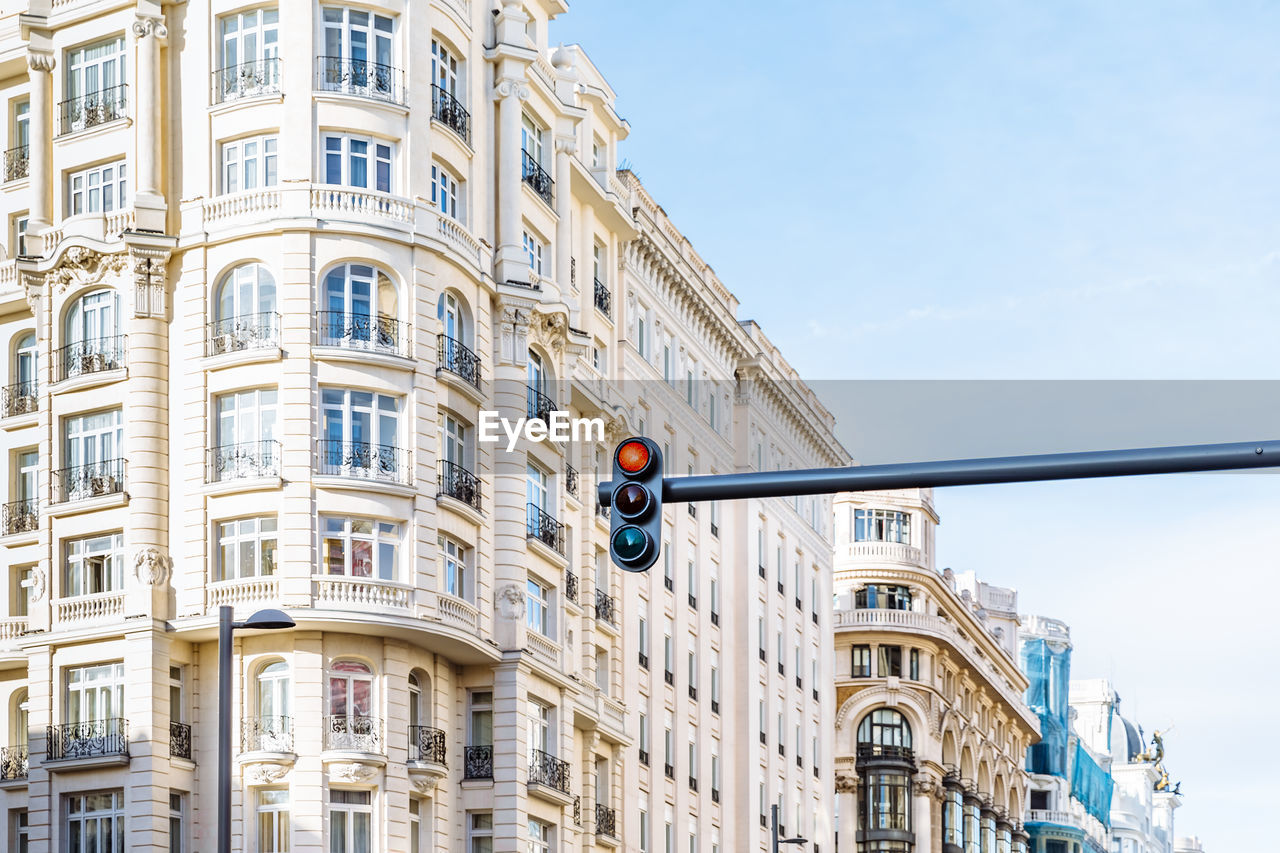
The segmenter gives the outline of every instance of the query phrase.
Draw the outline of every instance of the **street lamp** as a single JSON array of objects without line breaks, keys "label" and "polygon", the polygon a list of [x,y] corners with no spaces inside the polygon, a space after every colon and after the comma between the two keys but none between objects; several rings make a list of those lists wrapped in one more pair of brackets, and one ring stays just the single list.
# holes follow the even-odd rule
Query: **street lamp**
[{"label": "street lamp", "polygon": [[778,834],[779,808],[777,804],[771,805],[771,824],[772,846],[772,853],[780,853],[779,846],[783,844],[787,844],[802,845],[807,843],[808,839],[801,837],[796,837],[784,839],[779,839]]},{"label": "street lamp", "polygon": [[231,791],[232,671],[232,632],[237,629],[268,630],[295,628],[295,621],[280,609],[266,609],[258,611],[245,620],[238,622],[233,620],[233,607],[222,605],[219,609],[218,644],[219,685],[218,708],[218,794],[217,853],[231,853]]}]

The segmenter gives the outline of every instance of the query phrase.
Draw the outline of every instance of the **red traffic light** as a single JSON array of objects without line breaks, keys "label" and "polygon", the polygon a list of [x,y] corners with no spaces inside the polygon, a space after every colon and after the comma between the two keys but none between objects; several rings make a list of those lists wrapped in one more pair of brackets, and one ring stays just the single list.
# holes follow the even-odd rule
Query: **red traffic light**
[{"label": "red traffic light", "polygon": [[635,475],[641,473],[648,467],[651,457],[649,449],[645,442],[637,440],[631,440],[622,444],[618,449],[616,458],[618,466],[627,474]]}]

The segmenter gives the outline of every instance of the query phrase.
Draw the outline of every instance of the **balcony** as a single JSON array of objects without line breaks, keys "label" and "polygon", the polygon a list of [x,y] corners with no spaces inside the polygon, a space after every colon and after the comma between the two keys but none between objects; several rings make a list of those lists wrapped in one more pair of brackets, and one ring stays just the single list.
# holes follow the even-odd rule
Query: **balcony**
[{"label": "balcony", "polygon": [[564,557],[564,544],[563,525],[535,504],[529,503],[527,507],[527,537],[539,541],[559,555]]},{"label": "balcony", "polygon": [[391,446],[328,439],[319,441],[318,475],[378,481],[407,485],[411,481],[408,451]]},{"label": "balcony", "polygon": [[409,726],[408,771],[411,778],[417,783],[425,783],[427,787],[432,787],[447,775],[446,752],[446,738],[444,730],[423,726]]},{"label": "balcony", "polygon": [[190,725],[171,720],[169,727],[170,733],[170,742],[169,749],[171,758],[192,760],[192,734]]},{"label": "balcony", "polygon": [[241,720],[241,753],[255,753],[259,752],[289,754],[294,752],[292,718],[279,716],[254,717]]},{"label": "balcony", "polygon": [[0,784],[28,779],[29,759],[28,746],[23,745],[0,748]]},{"label": "balcony", "polygon": [[539,419],[549,424],[552,414],[557,408],[555,401],[539,389],[532,386],[527,386],[527,418],[532,419]]},{"label": "balcony", "polygon": [[215,356],[230,353],[275,348],[279,346],[280,316],[273,311],[221,319],[206,325],[206,356]]},{"label": "balcony", "polygon": [[579,472],[574,468],[566,464],[565,469],[565,490],[566,494],[575,498],[579,498]]},{"label": "balcony", "polygon": [[124,614],[124,591],[108,591],[54,599],[55,620],[60,624],[114,621],[121,619]]},{"label": "balcony", "polygon": [[533,749],[531,753],[528,776],[529,787],[538,786],[562,794],[567,802],[570,794],[570,764],[538,749]]},{"label": "balcony", "polygon": [[468,111],[464,109],[455,96],[438,86],[432,85],[432,117],[439,121],[452,130],[466,143],[470,145],[470,119]]},{"label": "balcony", "polygon": [[37,502],[33,497],[4,504],[2,514],[0,514],[0,536],[35,532],[39,525],[39,518]]},{"label": "balcony", "polygon": [[76,377],[122,369],[124,365],[126,335],[118,335],[107,337],[73,342],[54,351],[55,381],[62,381]]},{"label": "balcony", "polygon": [[468,470],[457,464],[447,461],[442,461],[438,478],[438,488],[437,497],[444,496],[457,500],[478,511],[481,510],[481,491],[479,479]]},{"label": "balcony", "polygon": [[408,324],[400,322],[389,316],[362,314],[339,311],[319,311],[318,316],[318,346],[365,351],[404,357],[408,357]]},{"label": "balcony", "polygon": [[3,174],[3,182],[9,182],[28,177],[29,171],[29,146],[23,144],[4,151]]},{"label": "balcony", "polygon": [[355,610],[366,612],[403,612],[409,610],[412,600],[412,589],[406,585],[367,577],[350,577],[335,575],[319,575],[313,577],[314,589],[314,606],[321,609]]},{"label": "balcony", "polygon": [[473,351],[456,339],[440,334],[438,338],[438,369],[448,371],[458,376],[476,388],[480,389],[481,375],[480,359]]},{"label": "balcony", "polygon": [[213,103],[220,104],[240,99],[270,94],[276,94],[281,91],[280,80],[279,57],[268,57],[222,68],[212,72]]},{"label": "balcony", "polygon": [[373,754],[383,754],[382,722],[380,718],[355,715],[333,715],[324,717],[324,742],[323,746],[324,750],[354,752]]},{"label": "balcony", "polygon": [[207,482],[214,483],[245,479],[276,477],[280,475],[281,452],[279,442],[271,439],[220,446],[209,450]]},{"label": "balcony", "polygon": [[615,839],[619,837],[617,831],[617,819],[616,810],[600,803],[595,803],[595,835],[602,835]]},{"label": "balcony", "polygon": [[59,114],[60,118],[59,135],[65,135],[86,130],[125,118],[127,113],[127,84],[119,85],[65,100],[59,103]]},{"label": "balcony", "polygon": [[106,719],[47,726],[46,756],[48,761],[65,761],[115,758],[124,761],[129,757],[128,728],[127,720],[119,718]]},{"label": "balcony", "polygon": [[534,158],[526,151],[522,151],[522,179],[548,205],[554,205],[553,196],[554,182],[550,176]]},{"label": "balcony", "polygon": [[568,602],[578,603],[578,590],[579,584],[577,576],[568,570],[565,577],[565,597]]},{"label": "balcony", "polygon": [[614,597],[602,590],[598,588],[595,592],[595,611],[597,619],[603,621],[612,626],[617,626],[616,603]]},{"label": "balcony", "polygon": [[858,765],[871,764],[905,765],[914,769],[915,765],[913,748],[907,746],[883,744],[860,743],[857,747],[856,753]]},{"label": "balcony", "polygon": [[33,379],[6,386],[0,390],[0,418],[5,418],[34,413],[38,410],[37,384]]},{"label": "balcony", "polygon": [[593,279],[594,285],[594,302],[595,308],[601,312],[608,318],[611,314],[611,294],[607,286],[598,279]]},{"label": "balcony", "polygon": [[320,91],[353,95],[403,106],[407,104],[407,93],[405,88],[403,71],[394,67],[365,60],[326,56],[319,56],[316,61],[316,88]]},{"label": "balcony", "polygon": [[52,471],[52,488],[51,503],[63,503],[123,493],[124,488],[125,472],[125,459],[110,459]]},{"label": "balcony", "polygon": [[463,779],[493,779],[493,748],[490,744],[480,746],[465,746],[464,754]]}]

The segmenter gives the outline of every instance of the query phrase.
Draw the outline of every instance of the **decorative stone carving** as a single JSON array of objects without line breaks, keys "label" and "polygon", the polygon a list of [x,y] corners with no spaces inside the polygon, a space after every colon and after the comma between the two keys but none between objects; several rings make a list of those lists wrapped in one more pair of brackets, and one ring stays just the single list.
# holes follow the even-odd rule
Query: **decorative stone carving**
[{"label": "decorative stone carving", "polygon": [[43,570],[37,567],[31,570],[29,593],[32,601],[38,601],[43,599],[48,589],[48,583],[46,575]]},{"label": "decorative stone carving", "polygon": [[246,775],[250,784],[257,785],[270,785],[279,781],[289,772],[289,767],[280,764],[264,763],[257,763],[249,766],[246,770]]},{"label": "decorative stone carving", "polygon": [[53,294],[61,294],[74,285],[78,287],[100,283],[109,276],[119,274],[125,270],[128,263],[128,256],[124,253],[109,254],[105,255],[84,247],[73,246],[64,253],[57,268],[46,274],[46,282]]},{"label": "decorative stone carving", "polygon": [[527,100],[531,94],[531,90],[527,82],[520,78],[508,77],[496,82],[494,88],[494,100],[500,100],[510,97],[514,97],[521,101]]},{"label": "decorative stone carving", "polygon": [[496,601],[500,617],[506,619],[519,621],[523,619],[525,614],[526,598],[525,590],[519,584],[510,584],[499,590]]},{"label": "decorative stone carving", "polygon": [[858,785],[858,781],[856,775],[842,772],[837,772],[835,779],[835,787],[836,793],[852,794],[856,794]]},{"label": "decorative stone carving", "polygon": [[137,39],[153,36],[163,43],[167,38],[167,28],[162,18],[155,16],[138,15],[132,25],[132,32]]},{"label": "decorative stone carving", "polygon": [[139,582],[152,587],[166,583],[170,575],[172,567],[172,559],[158,548],[150,545],[141,549],[136,553],[134,561],[134,572]]},{"label": "decorative stone carving", "polygon": [[577,141],[576,137],[570,136],[562,136],[556,135],[554,142],[556,152],[564,152],[571,156],[577,154]]},{"label": "decorative stone carving", "polygon": [[135,251],[132,256],[132,266],[135,285],[134,317],[153,317],[163,319],[166,313],[166,265],[168,258],[168,252],[139,252]]},{"label": "decorative stone carving", "polygon": [[366,783],[373,779],[378,773],[378,768],[367,764],[352,762],[354,763],[339,763],[330,765],[328,770],[331,780],[346,783]]},{"label": "decorative stone carving", "polygon": [[943,788],[938,782],[932,779],[927,778],[914,780],[913,788],[914,794],[940,798],[943,793]]},{"label": "decorative stone carving", "polygon": [[502,360],[506,363],[523,364],[527,353],[529,324],[531,313],[528,308],[508,304],[504,304],[501,309],[500,324],[500,343]]},{"label": "decorative stone carving", "polygon": [[53,54],[29,49],[27,55],[27,60],[29,68],[33,71],[46,72],[52,72],[56,65],[56,59]]},{"label": "decorative stone carving", "polygon": [[437,775],[436,774],[415,774],[411,776],[411,782],[415,790],[421,795],[427,795],[433,791],[442,777]]}]

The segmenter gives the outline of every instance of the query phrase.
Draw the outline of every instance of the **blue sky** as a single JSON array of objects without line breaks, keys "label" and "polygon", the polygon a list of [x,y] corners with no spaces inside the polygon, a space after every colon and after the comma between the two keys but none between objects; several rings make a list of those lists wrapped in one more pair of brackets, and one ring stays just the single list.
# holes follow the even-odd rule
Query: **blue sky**
[{"label": "blue sky", "polygon": [[[632,3],[578,0],[552,29],[553,40],[581,43],[619,93],[618,107],[634,129],[622,152],[678,225],[806,378],[1271,378],[1280,355],[1279,156],[1280,4],[1263,2],[960,2]],[[1188,794],[1177,828],[1202,835],[1213,851],[1262,849],[1265,771],[1280,755],[1269,745],[1280,695],[1263,661],[1277,588],[1274,479],[1207,476],[952,490],[940,494],[942,561],[1020,589],[1024,606],[1073,622],[1077,675],[1110,675],[1148,728],[1176,724],[1169,746],[1171,772]]]}]

